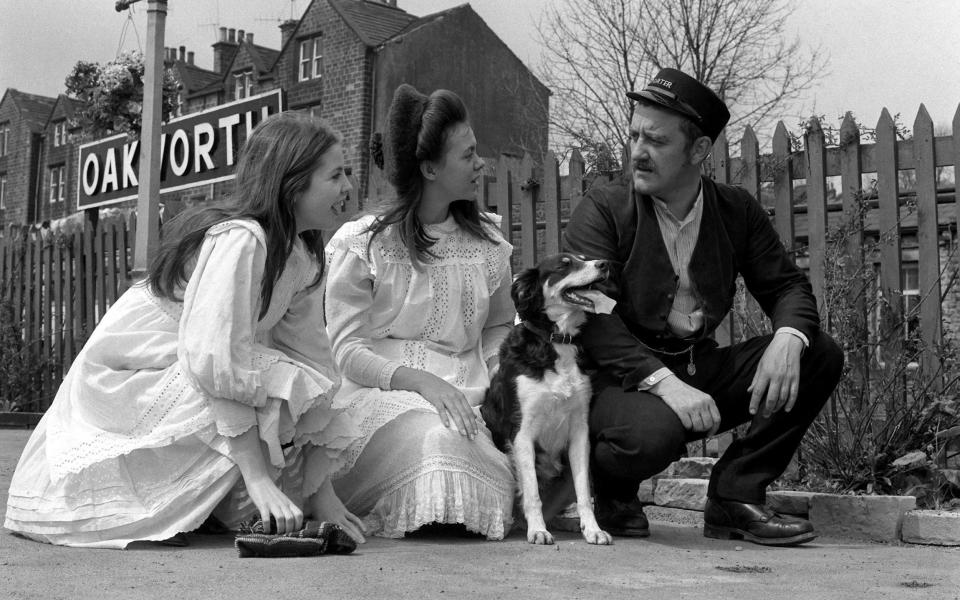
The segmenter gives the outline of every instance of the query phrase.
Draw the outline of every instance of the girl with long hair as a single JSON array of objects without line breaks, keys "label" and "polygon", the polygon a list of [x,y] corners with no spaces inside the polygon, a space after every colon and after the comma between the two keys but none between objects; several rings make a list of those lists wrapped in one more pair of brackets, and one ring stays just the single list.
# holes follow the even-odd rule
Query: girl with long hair
[{"label": "girl with long hair", "polygon": [[397,538],[428,523],[457,523],[492,540],[502,538],[512,522],[513,479],[508,459],[493,446],[478,410],[501,344],[516,315],[509,295],[511,246],[499,232],[497,216],[480,212],[476,204],[477,182],[484,167],[463,101],[451,91],[439,90],[426,97],[407,84],[398,87],[390,105],[384,148],[387,178],[397,191],[396,197],[375,213],[343,226],[327,245],[328,273],[326,297],[328,328],[336,361],[344,380],[334,404],[346,407],[360,424],[362,436],[347,447],[347,462],[334,476],[334,488],[351,512],[364,516],[369,532]]},{"label": "girl with long hair", "polygon": [[338,468],[344,448],[359,432],[347,414],[330,406],[339,383],[324,325],[322,304],[323,250],[322,229],[334,229],[346,219],[343,210],[351,186],[345,174],[341,137],[323,122],[298,113],[282,113],[263,120],[244,144],[236,171],[235,192],[227,203],[186,210],[166,225],[162,244],[144,281],[131,286],[105,314],[69,370],[53,402],[29,440],[11,481],[4,527],[27,537],[58,545],[119,548],[143,540],[182,544],[187,533],[207,522],[233,529],[258,517],[281,533],[302,529],[306,517],[337,524],[357,541],[363,541],[361,522],[344,508],[332,489],[329,474]]}]

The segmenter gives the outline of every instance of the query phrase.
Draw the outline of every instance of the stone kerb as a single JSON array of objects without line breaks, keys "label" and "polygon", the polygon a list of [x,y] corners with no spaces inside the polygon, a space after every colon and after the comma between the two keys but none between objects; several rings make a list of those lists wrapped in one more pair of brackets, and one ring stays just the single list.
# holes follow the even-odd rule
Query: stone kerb
[{"label": "stone kerb", "polygon": [[[767,501],[771,508],[779,513],[801,516],[810,519],[816,529],[830,536],[886,542],[904,541],[914,543],[945,545],[960,545],[960,513],[916,510],[916,499],[911,496],[861,496],[782,490],[768,492]],[[682,458],[640,485],[638,499],[644,504],[703,512],[709,476],[716,459],[703,457]]]},{"label": "stone kerb", "polygon": [[949,546],[960,546],[960,512],[953,512],[934,510],[910,510],[904,514],[902,525],[902,541],[910,543]]}]

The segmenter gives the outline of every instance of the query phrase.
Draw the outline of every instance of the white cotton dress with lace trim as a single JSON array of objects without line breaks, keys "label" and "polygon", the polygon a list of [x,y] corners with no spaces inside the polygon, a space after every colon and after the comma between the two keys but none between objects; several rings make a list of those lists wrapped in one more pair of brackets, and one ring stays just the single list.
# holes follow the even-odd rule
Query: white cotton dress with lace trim
[{"label": "white cotton dress with lace trim", "polygon": [[[344,382],[334,401],[335,408],[346,408],[360,425],[362,436],[347,448],[345,465],[334,475],[334,488],[349,510],[363,516],[371,534],[397,538],[428,523],[460,523],[490,539],[502,539],[512,523],[514,481],[508,457],[496,449],[478,412],[489,381],[486,360],[496,354],[516,315],[509,295],[511,246],[495,227],[486,226],[496,243],[476,238],[459,227],[452,217],[443,223],[425,227],[427,234],[437,240],[418,271],[392,225],[375,238],[367,253],[372,215],[343,226],[327,246],[328,274],[325,300],[328,331]],[[416,392],[390,389],[392,375],[400,365],[430,372],[461,389],[474,407],[481,434],[471,440],[443,426],[435,408]]]},{"label": "white cotton dress with lace trim", "polygon": [[[317,489],[324,478],[341,466],[345,449],[360,433],[348,414],[330,407],[339,382],[323,321],[322,286],[312,286],[319,266],[298,239],[275,287],[267,313],[260,319],[260,285],[264,272],[266,250],[264,230],[255,222],[237,220],[211,226],[199,250],[180,303],[157,297],[141,282],[129,288],[105,314],[66,375],[53,402],[26,445],[11,482],[4,527],[27,537],[59,545],[118,548],[139,540],[162,540],[196,528],[212,513],[231,527],[256,512],[245,492],[237,467],[227,455],[227,436],[237,436],[256,426],[268,456],[270,471],[287,494],[297,503]],[[316,468],[304,476],[301,469],[305,453]]]}]

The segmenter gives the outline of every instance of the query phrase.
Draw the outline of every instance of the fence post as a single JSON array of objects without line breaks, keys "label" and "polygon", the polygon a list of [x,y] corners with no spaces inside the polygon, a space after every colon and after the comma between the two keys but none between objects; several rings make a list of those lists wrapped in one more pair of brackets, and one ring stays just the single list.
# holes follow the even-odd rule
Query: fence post
[{"label": "fence post", "polygon": [[541,196],[543,201],[545,224],[545,253],[549,255],[559,252],[560,248],[561,223],[560,206],[561,201],[559,167],[554,151],[547,151],[544,158],[543,167],[543,183],[541,187]]},{"label": "fence post", "polygon": [[852,330],[848,333],[855,338],[839,342],[857,351],[848,353],[851,364],[851,373],[862,393],[858,396],[864,399],[869,379],[869,344],[866,322],[866,296],[870,289],[864,270],[862,191],[860,145],[860,134],[859,129],[851,113],[847,111],[840,129],[840,162],[842,194],[845,222],[844,258],[844,272],[847,288],[846,304],[853,309]]},{"label": "fence post", "polygon": [[824,138],[819,119],[813,117],[804,136],[805,143],[808,238],[809,272],[812,288],[822,312],[824,306],[825,270],[825,246],[827,222],[826,217],[826,195]]},{"label": "fence post", "polygon": [[[877,167],[879,240],[881,257],[881,296],[885,303],[881,304],[881,321],[878,328],[882,350],[882,360],[898,356],[902,349],[902,327],[903,305],[901,276],[901,245],[898,164],[896,145],[896,128],[888,110],[884,107],[876,128],[877,136],[876,149]],[[891,406],[901,402],[906,389],[900,385],[900,391],[889,394]]]},{"label": "fence post", "polygon": [[536,213],[537,187],[533,172],[533,162],[529,154],[525,153],[519,164],[514,161],[514,166],[517,170],[517,176],[512,181],[517,187],[514,191],[514,198],[519,198],[521,259],[523,269],[535,266],[537,251],[537,224]]},{"label": "fence post", "polygon": [[501,218],[501,231],[504,237],[507,241],[512,243],[512,228],[513,222],[512,207],[513,203],[512,194],[512,184],[511,180],[512,176],[508,164],[508,158],[501,154],[497,161],[495,189],[497,198],[497,208]]},{"label": "fence post", "polygon": [[796,262],[795,233],[793,206],[792,162],[790,142],[785,125],[781,120],[776,127],[772,142],[772,166],[775,203],[775,225],[784,246],[790,254],[791,258]]},{"label": "fence post", "polygon": [[936,169],[934,150],[934,133],[933,124],[925,106],[921,104],[914,125],[913,145],[916,168],[917,219],[919,254],[918,269],[920,292],[920,332],[923,345],[921,360],[926,373],[935,389],[939,390],[942,386],[936,349],[941,341],[941,297]]}]

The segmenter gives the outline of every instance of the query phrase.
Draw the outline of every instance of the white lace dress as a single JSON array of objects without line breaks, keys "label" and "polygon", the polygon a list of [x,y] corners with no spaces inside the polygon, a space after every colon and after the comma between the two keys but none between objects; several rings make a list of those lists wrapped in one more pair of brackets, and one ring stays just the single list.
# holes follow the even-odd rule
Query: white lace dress
[{"label": "white lace dress", "polygon": [[496,244],[481,240],[460,229],[453,219],[427,228],[427,233],[438,240],[419,271],[412,266],[407,250],[392,227],[376,237],[367,254],[368,229],[372,215],[343,226],[327,246],[328,273],[326,299],[327,328],[344,382],[335,399],[335,407],[345,407],[360,424],[362,437],[348,447],[346,463],[333,478],[337,493],[351,511],[364,517],[373,534],[397,538],[428,523],[460,523],[490,539],[502,539],[512,521],[514,482],[508,458],[494,447],[485,426],[473,441],[443,426],[435,408],[415,392],[389,389],[392,375],[400,365],[431,372],[465,391],[482,425],[478,410],[489,381],[485,360],[496,353],[516,314],[509,295],[511,246],[491,227]]},{"label": "white lace dress", "polygon": [[[154,296],[143,283],[131,287],[104,316],[66,375],[54,400],[28,442],[11,481],[4,527],[28,537],[60,545],[121,548],[135,540],[161,540],[196,528],[213,512],[230,526],[255,513],[234,463],[227,456],[227,440],[257,425],[275,477],[295,502],[317,490],[324,477],[339,467],[343,450],[359,433],[347,415],[330,407],[338,381],[322,316],[322,285],[308,290],[317,273],[317,265],[299,239],[274,290],[268,313],[260,320],[260,286],[267,254],[263,229],[252,221],[231,221],[211,227],[201,247],[180,304]],[[303,479],[301,447],[313,454],[310,462],[320,466]]]}]

